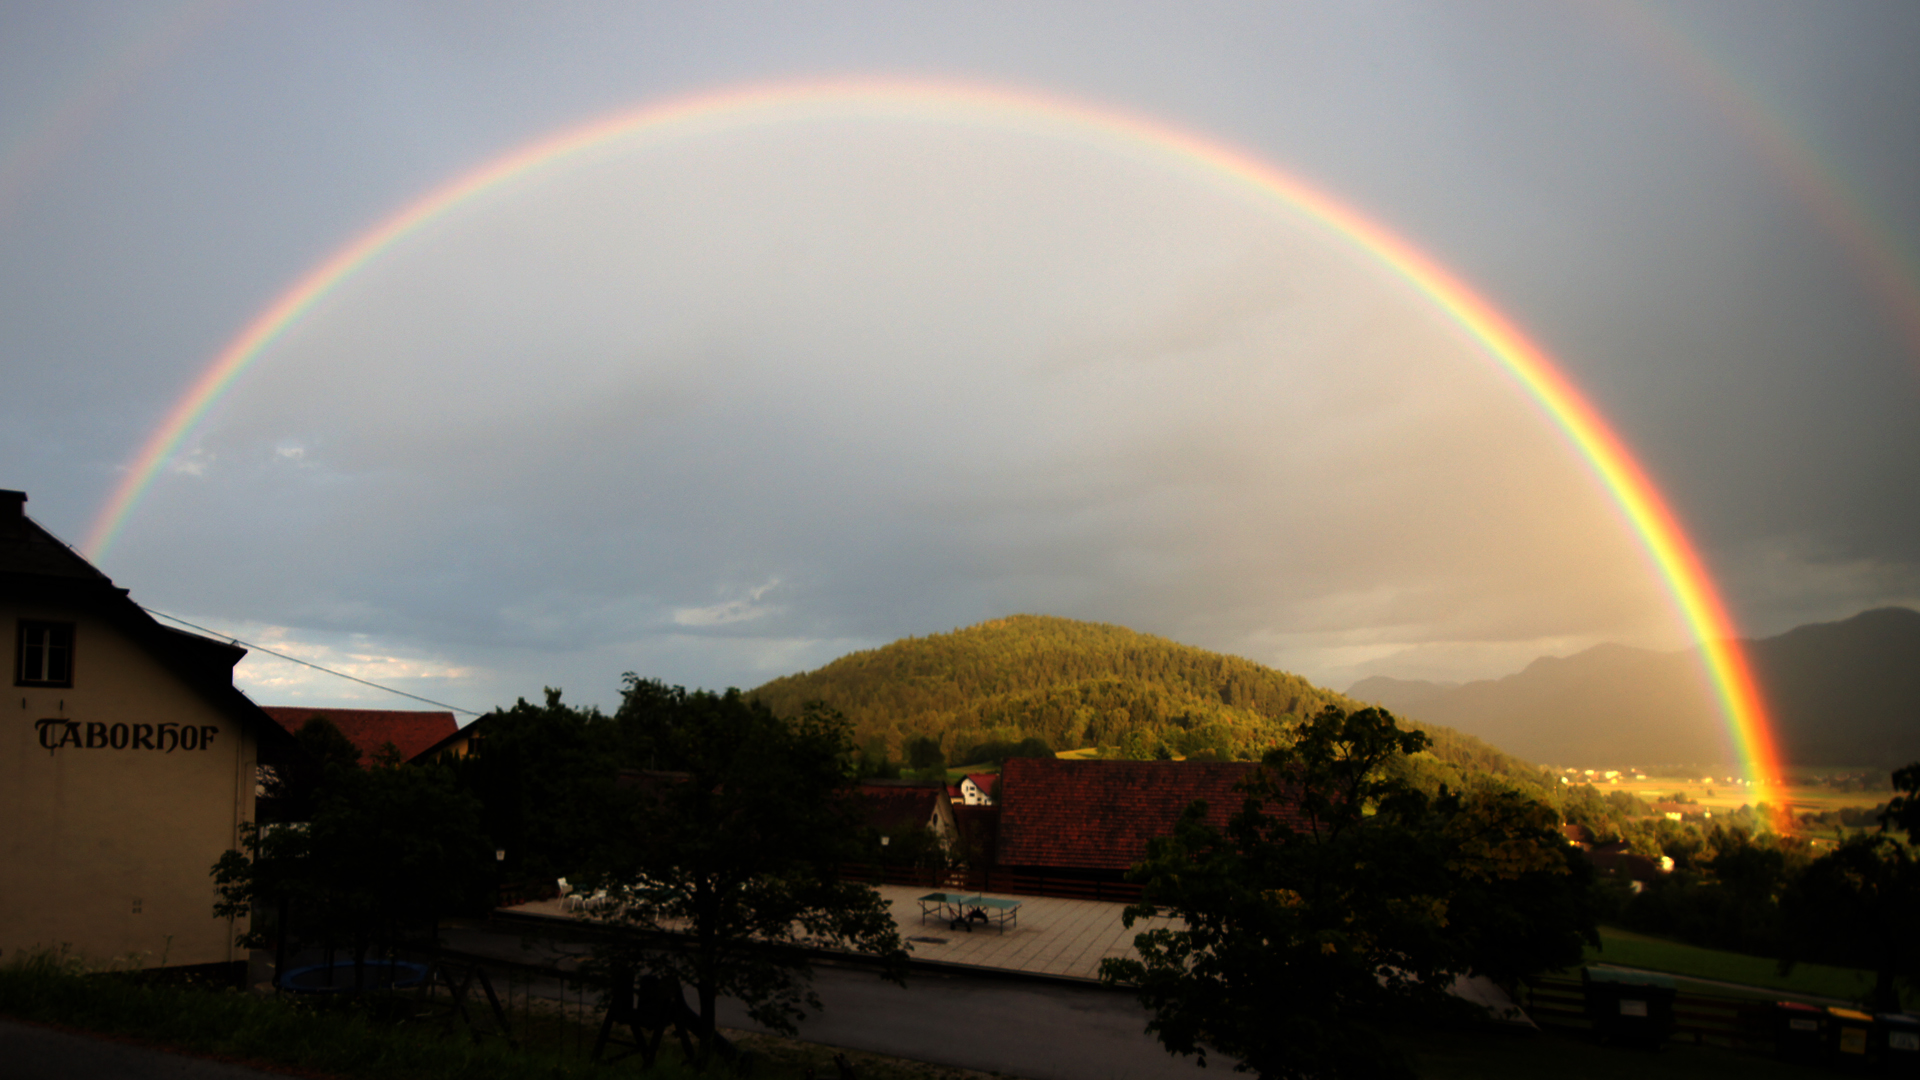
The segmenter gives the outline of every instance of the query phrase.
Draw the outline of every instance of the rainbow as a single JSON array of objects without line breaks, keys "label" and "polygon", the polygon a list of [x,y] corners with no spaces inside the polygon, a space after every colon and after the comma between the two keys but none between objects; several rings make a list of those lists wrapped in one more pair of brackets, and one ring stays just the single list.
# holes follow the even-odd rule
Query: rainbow
[{"label": "rainbow", "polygon": [[1403,239],[1328,195],[1238,150],[1149,120],[1036,93],[942,83],[848,80],[748,86],[653,104],[600,119],[530,143],[445,184],[375,225],[299,278],[234,337],[166,414],[96,518],[82,547],[96,561],[107,552],[164,462],[240,374],[329,292],[399,241],[477,196],[621,143],[662,140],[716,128],[782,124],[813,116],[940,120],[1079,138],[1193,166],[1258,200],[1283,205],[1364,252],[1429,300],[1525,388],[1567,436],[1627,518],[1699,643],[1736,752],[1762,799],[1781,771],[1766,712],[1722,601],[1673,512],[1619,437],[1544,351],[1458,277]]},{"label": "rainbow", "polygon": [[1764,159],[1845,251],[1864,285],[1873,293],[1900,334],[1911,360],[1920,361],[1920,264],[1896,242],[1899,230],[1869,203],[1860,190],[1820,157],[1805,137],[1795,132],[1777,110],[1764,109],[1760,91],[1744,84],[1728,65],[1716,59],[1708,47],[1689,34],[1676,14],[1641,3],[1599,5],[1593,9],[1677,75]]},{"label": "rainbow", "polygon": [[41,111],[36,121],[20,127],[18,136],[0,146],[0,220],[16,211],[29,190],[49,172],[59,159],[70,153],[135,86],[236,6],[231,0],[196,0],[169,12],[155,5],[137,10],[132,34],[93,64],[80,66],[65,80],[67,92],[56,97],[51,107]]}]

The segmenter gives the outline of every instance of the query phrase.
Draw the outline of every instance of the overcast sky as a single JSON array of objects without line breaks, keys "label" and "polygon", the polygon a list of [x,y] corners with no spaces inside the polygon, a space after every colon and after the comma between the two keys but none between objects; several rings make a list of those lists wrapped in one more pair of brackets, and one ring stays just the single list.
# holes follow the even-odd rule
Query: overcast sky
[{"label": "overcast sky", "polygon": [[[1641,548],[1566,437],[1438,309],[1349,241],[1181,156],[1044,116],[937,108],[906,97],[897,109],[780,109],[618,142],[473,198],[390,247],[287,329],[187,435],[100,563],[147,606],[433,699],[480,711],[559,685],[575,700],[612,704],[623,670],[692,686],[751,685],[861,649],[1021,611],[1107,621],[1271,663],[1340,690],[1362,675],[1480,679],[1605,641],[1677,649],[1687,634]],[[77,545],[166,413],[244,326],[327,256],[427,193],[533,141],[613,113],[752,84],[863,78],[998,87],[1133,116],[1237,149],[1336,197],[1444,264],[1543,345],[1614,426],[1666,494],[1749,636],[1920,598],[1920,6],[1892,4],[1367,3],[669,4],[341,3],[0,3],[0,486],[28,490],[33,517]],[[255,653],[237,678],[263,704],[409,704]]]}]

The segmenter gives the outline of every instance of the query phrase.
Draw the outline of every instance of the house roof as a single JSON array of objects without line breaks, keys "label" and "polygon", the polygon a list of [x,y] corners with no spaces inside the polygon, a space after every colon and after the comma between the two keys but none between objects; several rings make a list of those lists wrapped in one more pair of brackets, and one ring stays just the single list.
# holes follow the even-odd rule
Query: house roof
[{"label": "house roof", "polygon": [[1660,873],[1660,866],[1654,859],[1625,850],[1622,845],[1604,845],[1588,854],[1595,868],[1605,872],[1621,871],[1632,880],[1645,883],[1657,880]]},{"label": "house roof", "polygon": [[998,864],[1010,866],[1038,866],[1106,870],[1128,868],[1144,858],[1149,839],[1171,834],[1180,815],[1197,799],[1208,802],[1207,822],[1221,828],[1245,799],[1233,788],[1261,766],[1250,763],[1149,762],[1012,758],[1004,764],[999,791]]},{"label": "house roof", "polygon": [[0,490],[0,570],[9,575],[60,578],[110,585],[110,580],[78,553],[26,516],[23,509],[28,497],[23,491]]},{"label": "house roof", "polygon": [[886,834],[909,828],[928,826],[938,812],[938,805],[947,801],[943,788],[927,786],[909,786],[879,782],[863,782],[859,790],[868,807],[867,824]]},{"label": "house roof", "polygon": [[999,806],[981,805],[954,805],[952,809],[959,838],[959,846],[969,859],[978,858],[978,865],[992,865],[995,861],[1000,811]]},{"label": "house roof", "polygon": [[489,728],[484,725],[492,714],[487,714],[477,717],[463,727],[457,726],[452,730],[448,731],[436,741],[408,758],[409,761],[420,762],[431,761],[442,752],[464,739],[476,739],[485,735]]},{"label": "house roof", "polygon": [[998,779],[998,774],[990,773],[965,774],[964,779],[973,783],[984,793],[990,794],[994,789],[994,785]]},{"label": "house roof", "polygon": [[275,725],[268,724],[258,706],[232,685],[232,668],[248,651],[234,644],[164,626],[87,560],[24,513],[25,492],[0,489],[0,591],[20,600],[77,607],[98,616],[149,651],[171,672],[203,695],[214,707],[256,733],[263,762],[291,749],[292,744]]},{"label": "house roof", "polygon": [[360,751],[362,767],[370,767],[382,747],[390,742],[398,749],[402,760],[411,762],[458,730],[458,726],[452,712],[441,711],[319,708],[306,706],[263,706],[263,711],[290,734],[294,734],[313,717],[323,717],[332,723]]}]

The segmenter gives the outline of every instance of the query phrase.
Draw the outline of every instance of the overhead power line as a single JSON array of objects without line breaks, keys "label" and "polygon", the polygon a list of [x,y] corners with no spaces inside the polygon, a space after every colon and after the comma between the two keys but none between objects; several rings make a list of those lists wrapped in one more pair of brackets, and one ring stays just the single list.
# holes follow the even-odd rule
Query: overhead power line
[{"label": "overhead power line", "polygon": [[344,673],[261,645],[243,640],[226,633],[208,628],[181,618],[140,605],[148,613],[219,638],[224,638],[236,644],[258,651],[363,685],[456,712],[474,716],[483,715],[477,711],[450,705]]}]

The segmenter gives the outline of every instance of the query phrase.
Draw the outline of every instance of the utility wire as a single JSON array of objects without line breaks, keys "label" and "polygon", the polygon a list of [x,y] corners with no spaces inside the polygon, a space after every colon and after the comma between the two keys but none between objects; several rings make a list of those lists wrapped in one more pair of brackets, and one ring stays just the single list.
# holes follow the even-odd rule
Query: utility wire
[{"label": "utility wire", "polygon": [[332,675],[387,692],[456,712],[474,716],[483,715],[477,711],[450,705],[376,683],[313,663],[270,648],[242,640],[225,633],[141,605],[142,609],[150,614],[232,642],[262,652]]}]

